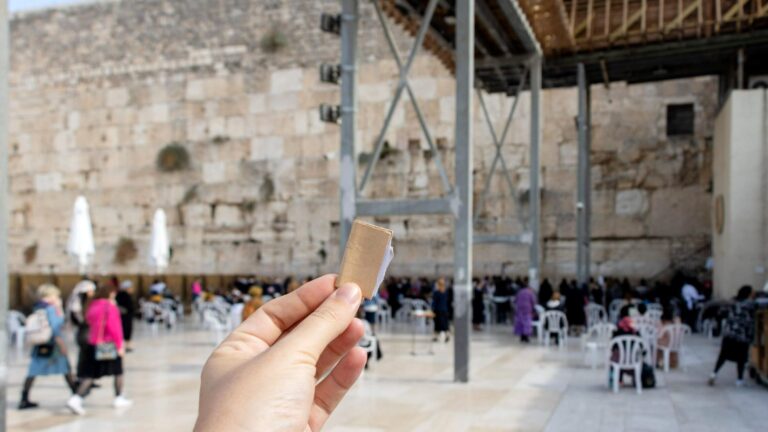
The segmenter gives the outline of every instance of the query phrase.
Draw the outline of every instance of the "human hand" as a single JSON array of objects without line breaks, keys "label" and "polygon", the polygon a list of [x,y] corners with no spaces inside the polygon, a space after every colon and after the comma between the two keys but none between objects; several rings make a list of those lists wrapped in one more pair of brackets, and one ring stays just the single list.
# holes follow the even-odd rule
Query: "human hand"
[{"label": "human hand", "polygon": [[[359,376],[366,361],[366,352],[356,345],[364,331],[362,323],[354,318],[361,300],[361,290],[356,284],[346,284],[334,291],[335,275],[327,275],[307,283],[293,292],[266,303],[241,324],[210,356],[202,371],[199,410],[195,431],[318,431]],[[317,381],[328,373],[327,378]]]},{"label": "human hand", "polygon": [[124,357],[126,352],[125,345],[122,345],[118,350],[118,354],[120,357]]}]

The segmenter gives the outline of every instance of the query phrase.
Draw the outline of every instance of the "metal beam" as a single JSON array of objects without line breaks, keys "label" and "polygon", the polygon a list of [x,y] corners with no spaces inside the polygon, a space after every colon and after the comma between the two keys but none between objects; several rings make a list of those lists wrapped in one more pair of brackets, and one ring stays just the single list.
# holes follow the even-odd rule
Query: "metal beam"
[{"label": "metal beam", "polygon": [[[453,191],[442,161],[439,150],[435,144],[419,105],[415,95],[406,76],[405,78],[405,87],[423,133],[434,158],[435,164],[442,181],[444,191],[449,194]],[[373,5],[384,35],[391,53],[402,76],[404,67],[388,25],[378,1],[374,1]]]},{"label": "metal beam", "polygon": [[529,283],[532,288],[538,289],[538,284],[540,272],[541,247],[540,224],[540,174],[541,108],[542,66],[542,57],[538,56],[531,60],[529,68],[531,96],[530,101],[531,106],[530,129],[530,178],[529,207],[530,215],[529,230],[532,236],[529,251]]},{"label": "metal beam", "polygon": [[423,18],[421,25],[407,59],[404,65],[399,69],[399,79],[394,96],[388,109],[383,125],[375,142],[373,155],[366,168],[361,181],[360,188],[360,192],[363,191],[380,157],[384,140],[394,114],[403,92],[407,85],[407,76],[418,52],[422,45],[427,32],[430,27],[430,22],[435,10],[437,4],[437,0],[430,0]]},{"label": "metal beam", "polygon": [[502,57],[498,57],[479,59],[475,61],[476,68],[480,69],[484,68],[507,67],[519,67],[521,68],[534,56],[526,54],[527,55],[507,55]]},{"label": "metal beam", "polygon": [[577,279],[580,284],[585,284],[589,282],[590,272],[590,221],[591,207],[590,152],[590,93],[584,65],[580,63],[577,67],[578,97],[578,111],[577,124],[578,146],[577,189],[577,202],[576,206],[577,220]]},{"label": "metal beam", "polygon": [[473,92],[474,74],[475,0],[456,1],[456,31],[455,35],[456,87],[455,156],[455,196],[457,204],[455,208],[454,257],[454,380],[458,382],[468,382],[469,378],[471,315],[470,303],[471,297],[473,220],[472,216],[473,166]]},{"label": "metal beam", "polygon": [[[515,191],[514,184],[510,175],[501,151],[501,147],[504,143],[512,121],[520,98],[520,94],[525,84],[525,77],[528,72],[526,68],[523,73],[518,86],[513,104],[510,109],[500,138],[497,134],[489,113],[481,90],[477,90],[478,100],[491,135],[495,149],[495,153],[490,170],[486,177],[483,189],[478,201],[478,211],[481,212],[483,208],[489,192],[492,178],[495,172],[497,164],[500,162],[502,166],[502,173],[507,183],[510,190],[510,194],[514,195]],[[477,221],[478,215],[475,215],[473,220]]]},{"label": "metal beam", "polygon": [[524,13],[516,0],[499,0],[498,4],[506,17],[509,21],[515,33],[525,48],[527,52],[534,54],[538,56],[542,55],[542,50],[536,37]]},{"label": "metal beam", "polygon": [[435,199],[415,199],[393,200],[370,200],[362,199],[358,200],[356,206],[357,214],[361,216],[382,216],[405,215],[415,215],[413,214],[428,215],[452,214],[452,201],[446,198],[437,198]]},{"label": "metal beam", "polygon": [[514,244],[518,245],[523,244],[530,244],[532,239],[531,233],[524,233],[519,235],[504,235],[486,234],[488,235],[475,234],[473,238],[474,244]]},{"label": "metal beam", "polygon": [[344,252],[346,244],[356,212],[356,207],[355,203],[357,194],[356,185],[355,143],[357,101],[356,97],[357,41],[357,31],[359,12],[358,0],[342,0],[341,49],[341,138],[340,161],[340,176],[339,180],[340,188],[340,259]]},{"label": "metal beam", "polygon": [[8,346],[7,322],[9,303],[8,246],[9,230],[8,221],[10,210],[10,202],[8,190],[8,89],[9,63],[9,38],[7,0],[0,0],[0,431],[5,431],[7,423],[7,394],[8,372],[7,362]]},{"label": "metal beam", "polygon": [[715,37],[680,41],[676,41],[632,47],[598,51],[594,52],[560,57],[547,61],[546,67],[547,71],[558,68],[568,68],[572,72],[578,63],[593,64],[603,60],[610,64],[619,61],[659,58],[677,57],[688,54],[700,54],[705,55],[715,50],[730,49],[734,50],[741,47],[762,46],[768,42],[768,30],[755,30],[747,33],[720,35]]}]

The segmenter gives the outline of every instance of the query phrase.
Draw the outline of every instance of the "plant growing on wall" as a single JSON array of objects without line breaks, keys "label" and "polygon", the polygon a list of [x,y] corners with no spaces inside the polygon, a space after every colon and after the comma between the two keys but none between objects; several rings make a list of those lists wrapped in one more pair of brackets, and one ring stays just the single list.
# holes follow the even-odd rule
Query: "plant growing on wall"
[{"label": "plant growing on wall", "polygon": [[220,145],[230,141],[230,137],[229,136],[221,135],[215,135],[211,140],[212,144]]},{"label": "plant growing on wall", "polygon": [[37,242],[25,248],[23,252],[24,260],[25,264],[30,264],[32,263],[36,260],[38,248]]},{"label": "plant growing on wall", "polygon": [[262,37],[260,43],[262,50],[268,53],[275,53],[281,50],[286,46],[288,42],[287,37],[278,27],[273,27]]},{"label": "plant growing on wall", "polygon": [[186,148],[181,144],[177,142],[174,142],[167,145],[160,150],[157,156],[156,163],[158,169],[162,172],[173,172],[183,170],[188,168],[190,164],[190,157]]},{"label": "plant growing on wall", "polygon": [[255,200],[244,200],[244,201],[240,203],[240,208],[242,212],[247,213],[252,213],[255,211],[256,207],[257,204]]},{"label": "plant growing on wall", "polygon": [[115,251],[114,262],[117,264],[124,264],[136,258],[138,254],[138,250],[133,240],[129,238],[124,237],[120,237]]},{"label": "plant growing on wall", "polygon": [[261,201],[271,201],[274,196],[275,188],[274,182],[268,173],[264,178],[263,182],[259,189],[259,193],[260,195]]}]

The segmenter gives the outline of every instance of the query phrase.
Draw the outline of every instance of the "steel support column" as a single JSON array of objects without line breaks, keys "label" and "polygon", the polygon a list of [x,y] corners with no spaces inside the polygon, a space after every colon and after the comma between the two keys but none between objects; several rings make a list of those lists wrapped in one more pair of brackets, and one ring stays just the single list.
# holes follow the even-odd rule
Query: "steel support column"
[{"label": "steel support column", "polygon": [[578,147],[577,190],[577,270],[577,279],[580,284],[589,283],[590,271],[590,224],[591,206],[590,151],[590,92],[583,63],[578,63],[577,68],[578,98],[578,115],[577,119]]},{"label": "steel support column", "polygon": [[531,235],[531,241],[529,251],[529,283],[532,288],[537,289],[539,284],[541,252],[540,219],[540,204],[541,200],[540,179],[541,104],[542,68],[542,56],[534,56],[530,62],[530,84],[531,96],[530,101],[531,107],[530,130],[530,178],[529,201],[530,219],[529,228]]},{"label": "steel support column", "polygon": [[455,35],[456,91],[455,154],[455,197],[458,204],[455,208],[454,257],[454,324],[455,328],[454,347],[454,381],[467,382],[469,378],[470,344],[470,308],[472,269],[473,211],[472,193],[473,183],[473,151],[472,147],[473,137],[472,125],[473,119],[474,47],[475,0],[456,1],[456,31]]},{"label": "steel support column", "polygon": [[340,258],[343,254],[353,221],[356,215],[356,199],[357,193],[356,184],[355,151],[356,111],[357,106],[356,89],[357,44],[358,0],[342,0],[341,47],[341,138],[340,161],[340,250]]},{"label": "steel support column", "polygon": [[8,281],[8,219],[10,208],[8,189],[8,89],[9,63],[9,38],[7,0],[0,0],[0,323],[0,375],[0,431],[5,431],[7,420],[6,416],[7,408],[6,400],[8,373],[7,363],[8,345],[8,337],[6,325],[8,313],[9,290]]}]

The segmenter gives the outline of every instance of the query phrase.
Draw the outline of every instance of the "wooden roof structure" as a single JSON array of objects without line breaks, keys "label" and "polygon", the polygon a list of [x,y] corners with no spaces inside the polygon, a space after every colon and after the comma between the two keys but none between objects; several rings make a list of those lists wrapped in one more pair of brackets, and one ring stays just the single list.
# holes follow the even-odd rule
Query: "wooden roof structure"
[{"label": "wooden roof structure", "polygon": [[[489,92],[511,92],[517,87],[525,61],[532,53],[544,56],[543,83],[545,87],[575,85],[575,65],[584,62],[590,82],[628,81],[638,82],[722,73],[734,60],[736,50],[744,49],[754,69],[768,71],[768,0],[476,0],[475,41],[476,76],[481,86]],[[439,0],[424,46],[450,70],[454,69],[453,51],[454,43],[455,2],[460,0]],[[397,23],[411,33],[417,32],[427,0],[381,0],[383,10]]]}]

